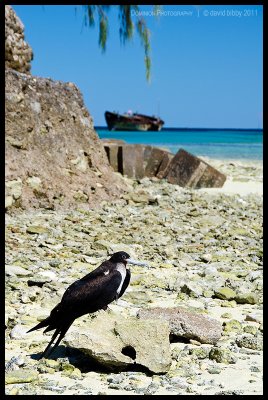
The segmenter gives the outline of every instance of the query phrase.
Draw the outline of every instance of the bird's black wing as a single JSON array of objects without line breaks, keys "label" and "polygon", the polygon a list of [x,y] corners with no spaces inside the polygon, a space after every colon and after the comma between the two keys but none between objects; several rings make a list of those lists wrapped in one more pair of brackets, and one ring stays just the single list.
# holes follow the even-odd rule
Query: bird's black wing
[{"label": "bird's black wing", "polygon": [[130,282],[131,274],[130,270],[128,269],[126,269],[126,276],[120,292],[118,296],[118,298],[122,296],[124,293]]},{"label": "bird's black wing", "polygon": [[91,313],[104,308],[116,298],[117,291],[122,279],[121,273],[114,269],[105,274],[104,272],[97,274],[93,277],[89,275],[75,282],[67,289],[62,298],[61,305],[61,309],[66,311],[66,313],[72,314],[76,318],[87,313]]},{"label": "bird's black wing", "polygon": [[64,293],[61,302],[63,302],[68,298],[70,298],[70,296],[74,296],[79,293],[79,292],[82,288],[88,286],[86,287],[92,286],[92,293],[94,290],[94,282],[99,282],[99,278],[105,276],[106,276],[114,269],[114,265],[110,262],[109,261],[105,261],[98,267],[94,270],[89,273],[82,278],[76,281],[69,286]]},{"label": "bird's black wing", "polygon": [[98,267],[94,270],[89,273],[79,280],[80,281],[84,281],[84,280],[88,281],[89,279],[93,279],[97,277],[98,276],[102,275],[108,271],[110,271],[114,269],[115,267],[113,263],[108,260],[106,260]]}]

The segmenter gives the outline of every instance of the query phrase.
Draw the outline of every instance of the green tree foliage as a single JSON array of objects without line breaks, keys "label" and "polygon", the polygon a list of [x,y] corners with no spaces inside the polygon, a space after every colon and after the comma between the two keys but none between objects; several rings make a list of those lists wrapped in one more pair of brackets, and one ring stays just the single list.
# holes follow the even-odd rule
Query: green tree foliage
[{"label": "green tree foliage", "polygon": [[[91,27],[95,26],[96,17],[98,18],[99,28],[99,45],[104,53],[105,52],[108,35],[109,26],[107,13],[111,7],[118,7],[119,25],[119,34],[121,42],[123,45],[132,38],[135,30],[135,28],[141,40],[141,43],[144,49],[145,54],[144,59],[146,71],[146,78],[148,82],[150,81],[151,71],[151,57],[150,53],[151,49],[150,42],[150,32],[142,15],[140,12],[140,6],[136,5],[119,5],[115,6],[105,5],[83,5],[84,11],[84,22],[86,26],[88,25]],[[153,11],[156,15],[160,6],[153,6]]]}]

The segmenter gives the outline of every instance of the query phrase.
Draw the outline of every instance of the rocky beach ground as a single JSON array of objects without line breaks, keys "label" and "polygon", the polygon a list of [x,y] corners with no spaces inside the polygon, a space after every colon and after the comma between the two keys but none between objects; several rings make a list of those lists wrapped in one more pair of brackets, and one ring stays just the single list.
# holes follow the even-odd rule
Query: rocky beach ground
[{"label": "rocky beach ground", "polygon": [[[221,394],[262,395],[262,337],[263,333],[262,300],[263,289],[262,254],[262,162],[223,161],[209,160],[210,164],[229,176],[223,188],[194,190],[180,187],[155,178],[136,181],[125,178],[127,193],[117,201],[103,201],[97,209],[86,211],[80,208],[63,211],[41,210],[10,213],[6,215],[6,395],[106,394],[135,395]],[[222,325],[222,333],[216,344],[205,343],[196,339],[171,340],[170,347],[171,363],[166,373],[153,373],[133,364],[123,371],[115,365],[109,369],[70,345],[72,336],[67,337],[49,359],[38,361],[37,357],[46,346],[51,335],[36,331],[29,334],[24,333],[47,316],[70,284],[94,269],[112,253],[119,250],[128,251],[132,257],[148,262],[149,267],[131,266],[132,275],[131,284],[122,298],[109,306],[109,310],[99,312],[96,318],[85,316],[75,321],[69,335],[76,330],[89,331],[97,319],[135,318],[136,314],[149,308],[162,307],[171,308],[180,307],[203,316],[212,318]],[[159,354],[151,354],[151,358],[157,358]]]}]

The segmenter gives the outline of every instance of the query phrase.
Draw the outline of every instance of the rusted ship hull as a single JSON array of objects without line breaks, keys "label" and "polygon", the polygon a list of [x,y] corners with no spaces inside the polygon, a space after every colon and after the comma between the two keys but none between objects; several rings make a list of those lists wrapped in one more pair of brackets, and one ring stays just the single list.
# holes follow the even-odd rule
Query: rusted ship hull
[{"label": "rusted ship hull", "polygon": [[128,115],[126,114],[122,115],[106,111],[105,116],[106,122],[109,130],[119,130],[123,131],[127,130],[134,131],[132,130],[143,131],[160,131],[165,122],[159,118],[147,116],[142,114],[134,114]]}]

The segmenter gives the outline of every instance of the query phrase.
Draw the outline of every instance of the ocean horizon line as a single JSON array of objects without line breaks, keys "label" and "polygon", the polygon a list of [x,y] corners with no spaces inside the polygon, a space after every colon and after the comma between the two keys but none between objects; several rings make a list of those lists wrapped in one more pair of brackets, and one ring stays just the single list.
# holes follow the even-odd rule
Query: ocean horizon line
[{"label": "ocean horizon line", "polygon": [[[187,130],[194,131],[250,131],[248,132],[255,131],[259,131],[259,132],[263,131],[263,128],[215,128],[197,127],[193,128],[189,127],[164,127],[166,128],[162,128],[161,131],[183,131]],[[95,128],[93,129],[102,129],[109,130],[107,126],[101,126],[97,125],[93,127]],[[116,130],[113,132],[121,132]],[[156,131],[149,131],[152,132],[158,132]],[[145,132],[150,132],[148,131],[147,131]]]}]

